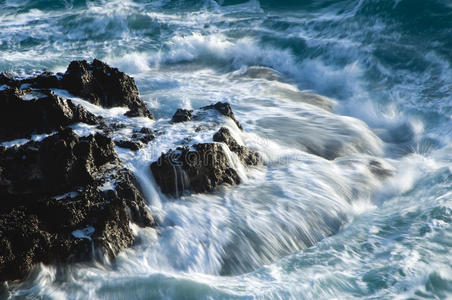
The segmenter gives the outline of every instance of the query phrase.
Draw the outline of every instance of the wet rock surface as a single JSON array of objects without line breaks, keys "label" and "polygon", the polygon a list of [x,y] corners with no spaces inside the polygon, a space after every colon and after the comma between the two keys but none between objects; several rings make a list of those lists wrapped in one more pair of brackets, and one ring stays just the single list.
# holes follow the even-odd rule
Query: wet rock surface
[{"label": "wet rock surface", "polygon": [[203,107],[200,109],[207,110],[215,110],[217,111],[224,116],[231,118],[236,124],[238,128],[243,129],[241,125],[236,119],[231,107],[228,103],[218,102],[216,104]]},{"label": "wet rock surface", "polygon": [[130,109],[125,115],[132,117],[144,117],[153,118],[152,114],[147,108],[144,102],[140,99],[138,89],[133,78],[120,71],[116,68],[111,67],[95,58],[91,64],[86,61],[75,61],[71,62],[61,81],[61,87],[67,90],[73,94],[81,97],[87,99],[94,104],[109,108],[119,106],[126,106]]},{"label": "wet rock surface", "polygon": [[49,90],[40,90],[40,94],[41,98],[33,98],[30,100],[24,100],[29,91],[20,90],[16,88],[8,88],[0,92],[0,142],[3,141],[28,137],[32,134],[43,133],[49,133],[59,128],[76,123],[81,122],[94,125],[100,119],[89,112],[80,105],[76,105],[71,101],[57,96]]},{"label": "wet rock surface", "polygon": [[68,127],[40,142],[30,142],[20,147],[0,148],[0,198],[2,203],[0,210],[0,281],[20,279],[26,275],[35,263],[72,262],[107,256],[112,257],[122,249],[133,244],[134,238],[128,222],[134,222],[141,226],[154,226],[154,221],[146,209],[143,196],[133,175],[120,164],[112,140],[101,134],[79,137]]},{"label": "wet rock surface", "polygon": [[151,170],[155,178],[163,193],[176,197],[189,193],[196,193],[211,192],[216,187],[222,184],[240,184],[240,178],[230,162],[222,145],[213,143],[195,144],[192,151],[187,147],[181,147],[161,155],[157,161],[151,164]]},{"label": "wet rock surface", "polygon": [[156,181],[163,193],[176,197],[192,193],[212,192],[218,186],[224,184],[239,184],[241,180],[229,157],[227,152],[224,147],[229,147],[230,152],[235,152],[244,165],[257,165],[263,161],[259,154],[250,150],[244,146],[239,145],[227,128],[221,128],[214,136],[213,140],[220,143],[206,143],[193,145],[192,148],[187,147],[180,147],[175,150],[171,150],[166,153],[162,154],[156,162],[152,163],[150,167]]},{"label": "wet rock surface", "polygon": [[116,146],[123,148],[126,148],[131,150],[136,151],[143,147],[143,145],[139,142],[137,142],[129,140],[117,140],[114,142]]},{"label": "wet rock surface", "polygon": [[189,121],[193,118],[192,117],[193,110],[179,109],[178,109],[172,118],[172,122],[177,123]]},{"label": "wet rock surface", "polygon": [[5,85],[15,88],[25,88],[46,89],[55,88],[68,90],[72,94],[80,97],[92,103],[106,108],[117,107],[128,107],[130,110],[125,114],[130,117],[147,117],[153,119],[152,113],[148,109],[146,105],[140,97],[138,89],[133,78],[115,68],[111,67],[100,60],[94,59],[91,64],[84,60],[78,61],[72,61],[64,74],[60,73],[56,74],[48,71],[45,71],[38,75],[23,79],[14,78],[11,74],[5,73],[0,73],[0,86]]},{"label": "wet rock surface", "polygon": [[232,137],[230,130],[223,126],[218,132],[214,134],[213,139],[215,142],[219,142],[224,143],[228,146],[231,151],[234,152],[245,165],[257,165],[262,162],[261,156],[258,153],[251,150],[244,146],[239,145],[237,141]]}]

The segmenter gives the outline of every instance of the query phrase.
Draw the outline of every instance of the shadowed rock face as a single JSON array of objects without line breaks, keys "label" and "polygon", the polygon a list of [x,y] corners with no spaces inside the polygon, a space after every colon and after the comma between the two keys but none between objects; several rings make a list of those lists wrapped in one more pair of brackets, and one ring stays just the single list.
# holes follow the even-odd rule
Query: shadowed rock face
[{"label": "shadowed rock face", "polygon": [[140,99],[138,89],[133,78],[120,71],[116,68],[112,68],[106,64],[96,59],[95,58],[91,64],[86,61],[75,61],[71,62],[61,81],[61,86],[73,94],[81,97],[87,99],[94,104],[100,105],[107,108],[119,106],[126,106],[130,108],[126,115],[132,117],[142,116],[143,117],[154,118],[147,108],[144,102]]},{"label": "shadowed rock face", "polygon": [[0,281],[24,278],[35,263],[41,262],[45,263],[86,260],[97,256],[102,257],[106,255],[112,257],[122,249],[133,244],[133,236],[128,222],[134,222],[141,226],[153,226],[154,222],[145,207],[144,198],[134,177],[129,171],[123,168],[117,157],[112,140],[100,134],[80,138],[69,128],[38,142],[30,142],[20,147],[8,148],[0,148]]},{"label": "shadowed rock face", "polygon": [[49,90],[39,91],[44,97],[27,101],[22,99],[28,91],[21,91],[16,88],[8,88],[0,92],[0,141],[10,140],[14,139],[27,137],[34,133],[49,133],[61,127],[73,124],[79,122],[83,122],[89,124],[96,124],[98,118],[80,106],[76,106],[69,100],[58,97]]},{"label": "shadowed rock face", "polygon": [[[206,143],[202,144],[195,144],[192,149],[185,147],[180,147],[175,150],[171,150],[161,155],[157,161],[151,164],[151,170],[155,178],[163,193],[178,197],[190,193],[196,193],[211,192],[218,186],[224,184],[238,184],[241,182],[237,172],[232,166],[225,150],[221,144],[217,143]],[[260,155],[237,143],[227,128],[221,128],[214,136],[214,141],[224,143],[233,152],[234,152],[245,165],[258,165],[262,161]]]}]

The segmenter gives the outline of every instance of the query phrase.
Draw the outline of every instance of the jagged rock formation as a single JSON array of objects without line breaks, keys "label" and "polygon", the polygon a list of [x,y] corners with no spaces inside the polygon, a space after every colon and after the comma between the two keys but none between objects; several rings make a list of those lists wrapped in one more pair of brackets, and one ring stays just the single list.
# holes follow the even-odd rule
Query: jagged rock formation
[{"label": "jagged rock formation", "polygon": [[189,121],[193,118],[192,117],[193,110],[179,109],[178,109],[172,118],[172,122],[177,123]]},{"label": "jagged rock formation", "polygon": [[112,140],[101,134],[80,137],[68,128],[39,142],[30,142],[20,147],[8,148],[0,147],[0,197],[2,204],[0,208],[0,281],[19,279],[25,276],[35,263],[41,262],[46,263],[87,260],[97,255],[113,257],[120,250],[133,244],[133,237],[129,222],[134,222],[141,226],[154,226],[154,221],[145,207],[144,198],[134,177],[129,171],[123,168],[117,157]]},{"label": "jagged rock formation", "polygon": [[240,184],[240,178],[228,159],[226,153],[220,144],[208,143],[203,144],[198,144],[194,145],[194,150],[191,150],[187,147],[179,148],[170,151],[163,155],[155,162],[151,164],[151,170],[163,193],[178,197],[188,192],[195,193],[211,192],[219,185],[226,183],[231,184]]},{"label": "jagged rock formation", "polygon": [[[218,186],[224,184],[239,184],[241,181],[229,158],[227,153],[221,144],[217,143],[194,144],[192,149],[185,147],[180,147],[175,150],[171,150],[161,155],[157,161],[151,164],[150,168],[155,178],[163,193],[178,197],[188,193],[196,193],[211,192]],[[224,143],[233,152],[234,152],[245,165],[256,165],[260,163],[261,159],[258,153],[252,151],[245,147],[238,144],[226,128],[222,128],[214,136],[214,141]]]},{"label": "jagged rock formation", "polygon": [[[95,116],[81,106],[54,94],[50,88],[64,89],[93,103],[104,107],[127,106],[130,110],[125,114],[130,117],[141,116],[152,118],[152,115],[138,95],[138,90],[132,78],[98,60],[89,63],[85,61],[73,61],[64,74],[43,73],[37,76],[20,80],[4,73],[0,74],[0,142],[29,137],[34,134],[41,133],[51,134],[39,142],[31,141],[19,147],[0,148],[0,281],[22,279],[36,263],[52,263],[84,261],[94,258],[113,257],[121,250],[132,245],[134,238],[129,224],[133,222],[141,226],[156,226],[146,207],[144,198],[136,179],[120,162],[114,145],[135,151],[142,148],[163,133],[146,127],[134,127],[130,121],[115,118]],[[244,165],[252,166],[260,163],[262,158],[258,154],[237,143],[228,129],[222,128],[214,135],[214,142],[182,147],[167,152],[151,165],[152,172],[163,192],[176,197],[190,193],[210,192],[222,184],[239,184],[241,180],[230,155],[236,155]],[[178,109],[171,122],[183,122],[206,117],[210,123],[197,127],[194,131],[203,130],[216,121],[216,113],[230,118],[241,128],[229,104],[220,102],[202,108],[195,114],[190,110]],[[97,126],[91,128],[103,132],[81,138],[69,126],[79,122]],[[189,145],[192,141],[187,137],[186,141]],[[207,110],[214,110],[213,115]]]},{"label": "jagged rock formation", "polygon": [[232,119],[236,124],[238,128],[243,129],[241,125],[236,119],[231,107],[228,103],[218,102],[216,104],[207,106],[200,108],[206,110],[213,109],[217,111],[221,114]]},{"label": "jagged rock formation", "polygon": [[130,108],[126,115],[132,117],[142,116],[144,117],[153,118],[152,114],[147,108],[144,102],[140,99],[138,89],[133,78],[120,71],[116,68],[113,68],[95,58],[91,64],[86,61],[75,61],[71,62],[61,81],[61,87],[67,90],[73,94],[81,97],[87,99],[94,104],[109,108],[117,106],[126,106]]},{"label": "jagged rock formation", "polygon": [[48,90],[40,91],[42,97],[26,101],[22,99],[27,93],[27,91],[22,91],[16,88],[8,88],[0,92],[0,141],[10,140],[20,138],[28,137],[34,133],[49,133],[61,127],[73,124],[79,122],[83,122],[89,124],[96,124],[98,118],[79,105],[74,105],[72,101],[61,98],[57,96]]},{"label": "jagged rock formation", "polygon": [[222,127],[218,132],[214,134],[213,139],[215,142],[219,142],[224,143],[228,146],[230,150],[236,154],[245,165],[258,165],[262,160],[260,156],[257,152],[252,151],[246,147],[239,145],[235,139],[232,136],[229,129]]},{"label": "jagged rock formation", "polygon": [[133,78],[115,68],[111,67],[100,60],[94,59],[91,64],[84,60],[78,61],[72,61],[64,74],[60,73],[56,74],[46,71],[37,76],[24,79],[16,79],[6,73],[0,74],[0,86],[5,85],[10,87],[19,88],[24,85],[29,88],[42,89],[56,88],[65,89],[74,95],[78,96],[94,104],[107,108],[122,106],[128,107],[130,109],[125,115],[132,117],[147,117],[153,119],[152,113],[148,109],[146,105],[139,96],[139,92],[137,87]]}]

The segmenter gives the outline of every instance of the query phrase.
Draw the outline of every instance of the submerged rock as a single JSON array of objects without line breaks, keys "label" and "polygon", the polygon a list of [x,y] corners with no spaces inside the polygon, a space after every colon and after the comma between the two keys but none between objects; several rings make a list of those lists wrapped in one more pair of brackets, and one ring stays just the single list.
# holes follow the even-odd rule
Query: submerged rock
[{"label": "submerged rock", "polygon": [[0,208],[0,281],[22,279],[36,263],[70,262],[86,260],[94,257],[114,257],[120,250],[133,244],[134,239],[129,223],[134,222],[141,226],[154,226],[154,221],[146,209],[143,196],[133,175],[120,164],[112,140],[101,134],[79,137],[71,129],[67,128],[39,142],[30,142],[20,147],[8,148],[0,147],[0,197],[2,204]]},{"label": "submerged rock", "polygon": [[127,116],[134,117],[140,116],[144,117],[153,118],[145,103],[140,99],[138,89],[133,78],[120,71],[116,68],[113,68],[95,58],[91,64],[86,61],[75,61],[71,62],[61,81],[61,86],[73,94],[87,99],[94,104],[109,108],[119,106],[126,106],[130,109],[126,114]]},{"label": "submerged rock", "polygon": [[177,123],[183,122],[190,121],[192,117],[193,110],[179,109],[178,109],[172,118],[172,122]]},{"label": "submerged rock", "polygon": [[243,129],[241,125],[236,119],[231,107],[228,103],[218,102],[216,104],[207,106],[200,108],[206,110],[213,109],[217,111],[223,115],[230,118],[235,122],[238,127],[238,128]]},{"label": "submerged rock", "polygon": [[0,92],[0,141],[10,140],[14,139],[27,137],[34,133],[49,133],[59,128],[79,122],[83,122],[89,124],[96,124],[98,118],[86,110],[81,105],[76,106],[71,101],[57,96],[48,90],[40,91],[43,97],[29,100],[22,100],[28,91],[22,91],[16,88],[8,88]]},{"label": "submerged rock", "polygon": [[[136,151],[142,148],[156,137],[153,131],[145,126],[140,129],[134,129],[132,135],[126,138],[116,138],[114,141],[115,145],[122,148],[126,148],[131,150]],[[107,134],[111,133],[111,126],[106,130]]]}]

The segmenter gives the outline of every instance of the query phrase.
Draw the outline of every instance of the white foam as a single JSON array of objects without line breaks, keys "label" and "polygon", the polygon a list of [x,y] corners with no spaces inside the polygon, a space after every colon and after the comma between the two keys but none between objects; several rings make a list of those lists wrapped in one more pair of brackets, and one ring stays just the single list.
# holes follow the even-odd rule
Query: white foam
[{"label": "white foam", "polygon": [[54,195],[53,199],[58,200],[64,199],[69,197],[70,198],[74,198],[78,196],[79,194],[78,192],[74,191],[73,192],[69,192],[61,195],[55,196]]},{"label": "white foam", "polygon": [[32,91],[26,94],[22,97],[23,100],[28,101],[42,98],[46,97],[46,95],[42,93],[36,91]]},{"label": "white foam", "polygon": [[108,181],[103,184],[103,185],[99,187],[99,190],[103,191],[114,190],[115,190],[115,182],[113,181]]},{"label": "white foam", "polygon": [[76,230],[72,232],[72,234],[75,238],[86,239],[91,240],[91,236],[95,231],[94,227],[90,226],[86,226],[85,228],[79,229]]}]

